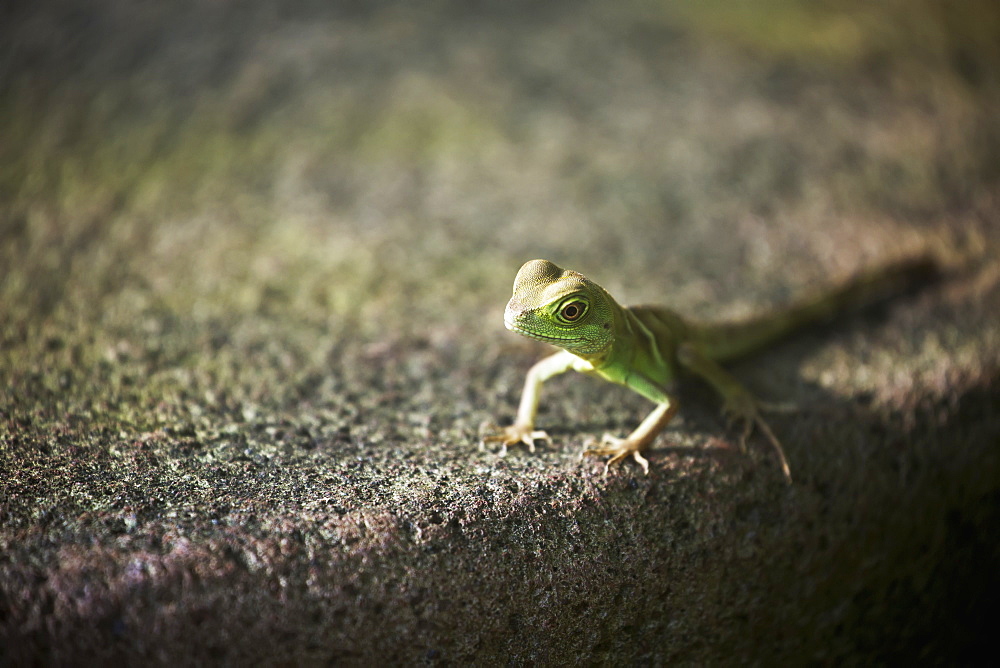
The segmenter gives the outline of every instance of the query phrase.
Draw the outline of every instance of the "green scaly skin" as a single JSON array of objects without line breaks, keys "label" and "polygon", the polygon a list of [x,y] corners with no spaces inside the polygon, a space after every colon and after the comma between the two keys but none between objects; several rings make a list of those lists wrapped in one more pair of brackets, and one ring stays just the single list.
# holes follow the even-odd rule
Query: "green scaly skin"
[{"label": "green scaly skin", "polygon": [[655,408],[630,435],[623,439],[605,435],[601,447],[584,451],[587,456],[610,456],[604,471],[632,455],[648,474],[648,462],[642,453],[679,410],[671,389],[677,378],[686,372],[706,380],[723,399],[723,411],[731,421],[742,423],[741,449],[755,424],[773,445],[787,481],[792,479],[783,449],[760,414],[760,405],[741,383],[719,365],[758,349],[807,324],[828,318],[849,307],[862,305],[902,289],[936,269],[930,257],[920,256],[885,266],[853,278],[837,288],[809,297],[789,308],[751,320],[733,323],[705,324],[689,322],[667,308],[654,306],[621,307],[604,289],[577,272],[563,269],[546,260],[532,260],[523,265],[515,278],[513,294],[505,310],[505,326],[512,331],[559,347],[563,350],[539,361],[528,372],[515,423],[482,440],[502,443],[502,455],[509,445],[524,443],[533,453],[535,440],[551,440],[545,432],[534,428],[541,387],[550,377],[573,369],[628,387],[656,404]]}]

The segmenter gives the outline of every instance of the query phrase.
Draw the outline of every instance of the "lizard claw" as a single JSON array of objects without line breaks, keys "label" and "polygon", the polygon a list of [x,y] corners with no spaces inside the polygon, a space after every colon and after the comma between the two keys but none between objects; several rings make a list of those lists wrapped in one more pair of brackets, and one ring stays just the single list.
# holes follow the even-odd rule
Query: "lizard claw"
[{"label": "lizard claw", "polygon": [[780,443],[771,430],[768,424],[758,415],[755,420],[758,427],[764,434],[774,447],[777,454],[785,477],[788,483],[792,482],[789,466],[782,447]]},{"label": "lizard claw", "polygon": [[791,482],[790,469],[780,443],[760,414],[761,407],[749,393],[741,392],[732,395],[726,398],[723,408],[729,427],[733,427],[737,422],[742,424],[739,440],[740,451],[746,454],[746,443],[755,425],[765,436],[774,448],[778,456],[784,476],[789,483]]},{"label": "lizard claw", "polygon": [[486,443],[493,442],[501,442],[500,456],[505,456],[509,445],[523,444],[527,446],[530,452],[535,452],[535,439],[542,440],[551,443],[551,439],[545,430],[534,430],[532,426],[514,424],[500,429],[499,433],[484,436],[481,440],[480,447],[484,448]]},{"label": "lizard claw", "polygon": [[606,477],[611,467],[619,463],[631,455],[639,465],[643,468],[644,474],[648,475],[649,469],[649,461],[641,455],[639,443],[631,440],[617,438],[605,433],[601,443],[610,446],[584,450],[581,456],[606,456],[611,455],[611,459],[606,462],[603,474]]}]

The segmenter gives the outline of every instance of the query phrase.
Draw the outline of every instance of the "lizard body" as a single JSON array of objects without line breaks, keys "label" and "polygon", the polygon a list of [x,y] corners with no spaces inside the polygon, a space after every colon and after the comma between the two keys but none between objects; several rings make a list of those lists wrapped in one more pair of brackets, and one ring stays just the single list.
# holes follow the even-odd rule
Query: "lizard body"
[{"label": "lizard body", "polygon": [[602,447],[586,450],[586,456],[611,456],[604,470],[632,455],[648,474],[648,462],[642,454],[677,412],[678,405],[672,389],[679,376],[690,373],[708,382],[723,399],[723,411],[733,421],[742,421],[741,449],[755,424],[775,447],[785,477],[790,481],[790,471],[782,447],[760,415],[759,404],[744,386],[719,364],[753,352],[803,326],[830,317],[847,308],[866,303],[910,285],[918,277],[934,272],[934,261],[922,255],[882,267],[856,277],[835,288],[815,294],[785,309],[745,321],[703,324],[687,320],[664,306],[621,307],[606,290],[577,272],[563,269],[546,260],[532,260],[523,265],[515,278],[513,294],[505,310],[504,321],[509,330],[559,347],[563,350],[539,361],[528,372],[515,423],[482,440],[500,442],[504,453],[509,445],[524,443],[533,452],[535,439],[551,440],[545,432],[533,428],[542,385],[550,377],[573,369],[629,388],[656,404],[654,409],[632,433],[622,440],[605,434]]}]

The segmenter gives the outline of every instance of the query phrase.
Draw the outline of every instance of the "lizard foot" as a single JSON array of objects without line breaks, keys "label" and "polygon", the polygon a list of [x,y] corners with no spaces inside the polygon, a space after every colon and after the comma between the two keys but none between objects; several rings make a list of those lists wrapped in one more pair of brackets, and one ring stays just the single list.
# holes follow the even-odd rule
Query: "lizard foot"
[{"label": "lizard foot", "polygon": [[649,471],[649,462],[640,452],[643,446],[637,441],[617,438],[605,433],[602,439],[602,444],[606,444],[611,447],[590,448],[584,451],[582,456],[593,456],[598,457],[611,455],[611,459],[605,463],[604,475],[606,476],[611,466],[616,465],[631,455],[642,468],[647,476]]},{"label": "lizard foot", "polygon": [[501,449],[498,454],[502,457],[506,455],[508,446],[521,443],[527,446],[530,452],[535,452],[535,439],[543,440],[551,443],[551,439],[544,430],[534,430],[532,426],[515,424],[500,429],[498,433],[487,435],[481,438],[480,449],[484,448],[486,443],[493,442],[501,442]]},{"label": "lizard foot", "polygon": [[766,422],[760,414],[761,407],[749,393],[737,393],[727,398],[722,409],[731,427],[738,423],[742,423],[739,441],[741,452],[746,453],[746,441],[749,437],[755,425],[765,436],[774,448],[779,459],[786,481],[791,482],[790,468],[780,443]]}]

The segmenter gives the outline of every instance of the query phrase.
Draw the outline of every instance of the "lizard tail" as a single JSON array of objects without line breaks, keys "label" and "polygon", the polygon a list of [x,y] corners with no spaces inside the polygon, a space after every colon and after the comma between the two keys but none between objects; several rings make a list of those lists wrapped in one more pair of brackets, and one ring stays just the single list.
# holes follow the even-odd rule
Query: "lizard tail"
[{"label": "lizard tail", "polygon": [[715,361],[725,362],[739,358],[781,339],[801,327],[827,320],[844,311],[871,305],[891,296],[901,293],[921,282],[932,279],[938,272],[938,265],[929,254],[904,259],[878,267],[858,275],[837,286],[813,294],[790,306],[760,317],[727,323],[709,324],[690,324],[703,353]]}]

